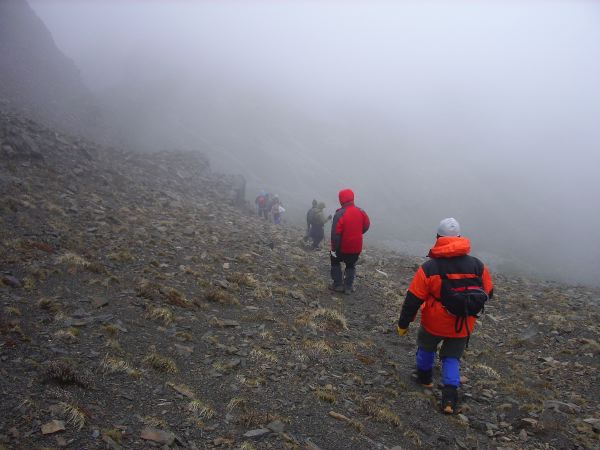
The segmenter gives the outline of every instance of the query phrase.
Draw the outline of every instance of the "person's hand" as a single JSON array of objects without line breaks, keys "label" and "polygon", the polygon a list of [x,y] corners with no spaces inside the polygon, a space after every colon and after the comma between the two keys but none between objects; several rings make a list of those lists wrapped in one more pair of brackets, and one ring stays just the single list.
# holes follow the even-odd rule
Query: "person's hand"
[{"label": "person's hand", "polygon": [[401,328],[398,324],[396,329],[398,334],[398,335],[402,337],[407,335],[408,331],[408,327],[406,328]]},{"label": "person's hand", "polygon": [[332,251],[331,249],[330,254],[333,258],[337,258],[337,255],[335,251],[333,249]]}]

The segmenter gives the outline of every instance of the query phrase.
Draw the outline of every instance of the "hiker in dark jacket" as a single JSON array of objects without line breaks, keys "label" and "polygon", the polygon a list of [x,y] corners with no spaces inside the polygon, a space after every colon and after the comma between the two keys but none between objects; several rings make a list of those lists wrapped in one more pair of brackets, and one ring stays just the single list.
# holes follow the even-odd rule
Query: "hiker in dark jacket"
[{"label": "hiker in dark jacket", "polygon": [[327,222],[333,218],[330,214],[326,219],[324,215],[325,203],[321,202],[313,209],[311,216],[310,236],[313,240],[312,249],[314,250],[318,249],[320,244],[324,237],[324,227]]},{"label": "hiker in dark jacket", "polygon": [[[349,189],[344,189],[339,192],[339,199],[341,206],[336,212],[333,219],[331,230],[331,277],[333,281],[329,288],[334,291],[349,294],[353,292],[353,284],[356,271],[355,266],[362,250],[363,234],[367,232],[370,226],[369,216],[361,209],[354,205],[354,192]],[[341,266],[342,261],[346,266],[343,274]]]},{"label": "hiker in dark jacket", "polygon": [[305,240],[309,238],[310,237],[311,221],[311,217],[314,211],[318,204],[317,200],[313,199],[311,208],[307,211],[306,216],[306,221],[307,227],[305,236]]},{"label": "hiker in dark jacket", "polygon": [[442,363],[442,411],[449,414],[455,412],[457,401],[457,389],[460,384],[460,360],[476,322],[476,317],[487,300],[493,297],[493,284],[488,268],[478,259],[469,255],[470,249],[470,240],[461,236],[459,223],[452,217],[441,221],[437,231],[436,243],[429,253],[429,260],[418,269],[408,290],[397,326],[398,335],[403,336],[407,334],[409,325],[415,318],[417,313],[421,308],[421,325],[417,334],[416,373],[417,381],[425,387],[432,387],[432,374],[437,348],[441,341],[440,356]]}]

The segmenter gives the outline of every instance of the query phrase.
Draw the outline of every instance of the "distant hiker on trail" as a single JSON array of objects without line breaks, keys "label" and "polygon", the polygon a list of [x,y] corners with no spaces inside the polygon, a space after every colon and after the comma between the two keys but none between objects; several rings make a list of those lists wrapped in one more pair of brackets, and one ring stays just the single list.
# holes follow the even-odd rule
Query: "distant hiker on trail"
[{"label": "distant hiker on trail", "polygon": [[307,230],[306,228],[305,240],[309,238],[310,237],[311,221],[311,216],[313,213],[318,204],[317,200],[313,199],[311,208],[307,211],[306,218]]},{"label": "distant hiker on trail", "polygon": [[263,218],[267,221],[268,217],[269,194],[263,190],[256,198],[255,203],[257,207],[258,216]]},{"label": "distant hiker on trail", "polygon": [[240,174],[234,175],[232,185],[234,193],[234,203],[238,206],[242,206],[246,204],[245,192],[246,190],[246,180],[244,176]]},{"label": "distant hiker on trail", "polygon": [[310,236],[313,241],[312,246],[312,250],[318,249],[320,244],[324,237],[324,227],[327,222],[333,218],[330,214],[326,219],[324,215],[325,203],[321,202],[312,210],[312,214],[310,216]]},{"label": "distant hiker on trail", "polygon": [[273,218],[273,222],[276,226],[277,225],[281,224],[283,214],[285,211],[277,195],[275,195],[273,199],[271,209],[271,213]]},{"label": "distant hiker on trail", "polygon": [[[333,219],[331,230],[331,250],[330,254],[331,266],[331,277],[333,281],[329,288],[334,291],[349,294],[353,293],[353,284],[356,271],[355,266],[362,250],[363,234],[368,231],[370,224],[369,216],[361,209],[354,205],[354,192],[349,189],[344,189],[339,192],[339,199],[341,206],[336,212]],[[341,266],[342,261],[346,266],[343,275]]]},{"label": "distant hiker on trail", "polygon": [[477,315],[482,312],[486,301],[493,297],[493,285],[489,270],[479,259],[468,255],[470,251],[470,240],[461,236],[460,225],[454,218],[448,218],[441,221],[438,228],[436,242],[428,255],[431,259],[424,263],[417,271],[408,290],[397,326],[397,331],[400,336],[405,336],[419,309],[421,309],[421,324],[417,337],[416,370],[415,375],[418,382],[425,387],[432,388],[432,374],[437,348],[441,341],[440,356],[442,363],[442,399],[441,408],[444,413],[451,414],[455,412],[458,398],[457,389],[460,385],[460,359],[474,329]]}]

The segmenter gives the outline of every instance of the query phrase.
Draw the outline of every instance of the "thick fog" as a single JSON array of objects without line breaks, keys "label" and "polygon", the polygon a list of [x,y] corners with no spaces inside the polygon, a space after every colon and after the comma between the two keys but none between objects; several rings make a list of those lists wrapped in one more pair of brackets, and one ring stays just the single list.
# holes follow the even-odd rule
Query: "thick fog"
[{"label": "thick fog", "polygon": [[191,149],[206,152],[220,170],[243,173],[248,180],[250,202],[261,187],[279,194],[292,220],[299,220],[313,198],[324,199],[332,213],[339,188],[352,187],[357,195],[357,204],[368,211],[374,224],[367,240],[371,246],[381,242],[422,255],[433,241],[440,218],[456,216],[477,253],[497,268],[575,282],[600,283],[600,3],[591,2],[452,2],[232,1],[228,2],[166,1],[29,1],[48,27],[59,47],[72,58],[100,102],[122,145],[144,150]]}]

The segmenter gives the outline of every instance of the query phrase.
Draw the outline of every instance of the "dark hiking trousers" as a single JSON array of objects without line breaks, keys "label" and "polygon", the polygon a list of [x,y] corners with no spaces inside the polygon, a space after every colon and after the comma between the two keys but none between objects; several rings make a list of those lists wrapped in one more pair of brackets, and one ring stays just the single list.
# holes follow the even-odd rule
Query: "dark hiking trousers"
[{"label": "dark hiking trousers", "polygon": [[467,341],[467,337],[453,338],[447,338],[433,335],[428,332],[421,326],[419,329],[417,337],[417,346],[428,352],[436,352],[441,341],[442,344],[439,353],[440,358],[450,357],[451,358],[461,359],[466,346]]},{"label": "dark hiking trousers", "polygon": [[[352,289],[352,288],[356,272],[355,266],[360,254],[339,254],[335,258],[330,254],[331,266],[331,275],[334,286],[343,286],[347,289]],[[345,263],[345,268],[344,273],[342,273],[341,262]]]},{"label": "dark hiking trousers", "polygon": [[324,238],[324,227],[320,227],[313,225],[312,225],[310,230],[310,234],[309,234],[313,241],[312,248],[315,249],[318,247]]}]

